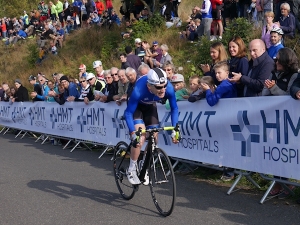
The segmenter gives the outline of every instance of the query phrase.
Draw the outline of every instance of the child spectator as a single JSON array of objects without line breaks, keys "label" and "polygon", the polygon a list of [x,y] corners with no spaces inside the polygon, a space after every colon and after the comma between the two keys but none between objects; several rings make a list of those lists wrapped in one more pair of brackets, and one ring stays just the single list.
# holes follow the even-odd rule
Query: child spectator
[{"label": "child spectator", "polygon": [[[179,74],[174,74],[176,75],[173,75],[170,82],[171,82],[173,86],[175,91],[176,101],[181,101],[185,100],[189,97],[189,93],[185,87],[185,84],[183,75]],[[165,105],[166,109],[170,110],[170,105],[168,100],[167,100]]]},{"label": "child spectator", "polygon": [[206,93],[206,97],[207,103],[211,106],[213,106],[217,104],[220,98],[228,98],[237,97],[237,91],[235,85],[229,82],[227,78],[228,78],[229,74],[229,66],[227,62],[223,61],[216,64],[215,63],[214,70],[216,75],[216,79],[220,82],[220,85],[216,88],[214,92],[213,92],[207,84],[203,83],[201,83],[202,90],[203,89]]},{"label": "child spectator", "polygon": [[45,57],[46,52],[46,48],[44,47],[40,47],[39,50],[39,57],[37,61],[37,64],[41,64],[42,61]]},{"label": "child spectator", "polygon": [[190,77],[189,82],[189,87],[191,91],[191,93],[188,99],[189,102],[194,102],[199,100],[205,97],[205,93],[201,88],[200,83],[201,85],[200,77],[197,75],[193,75],[195,76]]},{"label": "child spectator", "polygon": [[228,60],[228,56],[226,50],[224,46],[221,42],[215,42],[211,45],[210,50],[210,55],[212,60],[212,64],[211,65],[207,64],[200,64],[200,66],[204,74],[204,76],[211,76],[213,79],[215,84],[217,85],[220,83],[216,78],[215,72],[214,72],[213,68],[214,64],[219,63],[217,62]]},{"label": "child spectator", "polygon": [[57,48],[54,43],[54,41],[50,41],[50,50],[53,55],[57,55],[57,53],[58,55]]}]

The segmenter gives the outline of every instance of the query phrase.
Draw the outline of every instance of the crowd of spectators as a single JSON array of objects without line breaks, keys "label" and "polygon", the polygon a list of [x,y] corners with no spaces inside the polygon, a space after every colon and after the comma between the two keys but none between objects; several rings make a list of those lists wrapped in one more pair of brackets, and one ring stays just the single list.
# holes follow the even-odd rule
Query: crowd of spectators
[{"label": "crowd of spectators", "polygon": [[[270,11],[265,11],[266,24],[262,29],[262,38],[250,41],[248,48],[241,37],[235,36],[228,42],[227,48],[219,41],[213,41],[210,47],[211,64],[201,64],[200,66],[204,74],[203,78],[196,75],[189,78],[188,87],[186,87],[186,80],[172,61],[172,57],[169,53],[167,44],[160,44],[157,40],[150,43],[139,38],[134,39],[135,48],[126,45],[124,53],[120,54],[120,67],[113,67],[105,70],[101,60],[95,60],[92,64],[94,71],[86,71],[86,64],[79,65],[77,75],[69,76],[59,73],[53,73],[50,77],[41,73],[29,76],[28,80],[32,86],[33,91],[29,93],[20,80],[15,79],[15,88],[3,82],[0,92],[1,101],[11,102],[38,101],[56,102],[62,104],[75,101],[87,104],[93,101],[99,101],[104,103],[114,102],[119,106],[128,100],[137,80],[148,73],[152,68],[159,68],[166,72],[168,80],[173,84],[177,101],[188,101],[192,103],[204,98],[210,106],[216,105],[221,98],[251,97],[283,95],[290,95],[296,99],[300,99],[300,77],[298,73],[299,65],[298,59],[293,50],[284,47],[281,37],[292,37],[292,30],[286,28],[285,24],[273,22],[276,15]],[[194,8],[190,21],[201,19],[201,32],[205,36],[208,23],[211,28],[211,18],[204,16],[207,5],[212,4],[210,0],[205,0],[201,11],[198,7]],[[283,21],[293,17],[289,12],[289,4],[283,2],[280,6]],[[64,22],[63,15],[55,11],[52,2],[50,16],[56,16],[60,21],[57,26],[58,30]],[[235,177],[232,168],[225,168],[222,178],[225,181],[231,180]],[[275,187],[271,194],[279,194],[283,197],[289,195],[279,186]],[[241,10],[246,10],[248,6],[237,7],[236,3],[230,3],[235,5],[238,11],[237,15],[244,15]],[[41,14],[45,19],[45,34],[50,28],[47,21],[47,15]],[[60,42],[56,35],[52,40],[53,45]],[[217,23],[213,26],[221,29],[222,25]],[[104,9],[100,8],[97,13],[105,13]],[[162,99],[162,103],[168,108],[168,103]],[[112,6],[107,13],[114,13]],[[190,30],[186,34],[190,34],[194,31]],[[246,54],[249,50],[249,60]],[[43,39],[40,44],[43,48]],[[54,35],[50,32],[49,37]]]},{"label": "crowd of spectators", "polygon": [[224,30],[228,22],[236,18],[241,17],[247,18],[251,22],[259,29],[262,29],[262,35],[268,40],[271,30],[276,27],[282,29],[283,33],[282,38],[295,38],[296,29],[300,33],[299,13],[298,13],[300,2],[298,1],[283,1],[281,0],[275,1],[272,8],[271,0],[251,0],[253,1],[245,0],[204,0],[201,7],[197,6],[193,7],[192,12],[187,21],[188,23],[184,31],[181,32],[181,37],[193,42],[203,36],[205,36],[212,41],[221,40]]}]

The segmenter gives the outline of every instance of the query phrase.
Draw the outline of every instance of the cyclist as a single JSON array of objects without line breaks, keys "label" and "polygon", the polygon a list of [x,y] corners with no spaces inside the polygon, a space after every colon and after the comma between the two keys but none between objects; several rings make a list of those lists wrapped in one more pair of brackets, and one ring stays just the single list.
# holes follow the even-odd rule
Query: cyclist
[{"label": "cyclist", "polygon": [[[137,138],[135,131],[141,127],[142,129],[149,128],[159,127],[159,123],[156,102],[162,99],[168,99],[170,103],[171,111],[171,115],[172,125],[176,126],[178,119],[178,109],[174,89],[171,83],[168,82],[166,72],[159,68],[154,68],[149,71],[147,75],[140,78],[136,83],[133,91],[128,101],[128,104],[124,114],[125,119],[131,135],[131,140],[136,140]],[[144,134],[140,139],[137,145],[131,147],[130,162],[129,168],[127,170],[127,178],[131,184],[139,184],[141,183],[137,175],[137,160],[140,154],[141,147],[145,140]],[[172,139],[173,143],[178,143],[176,132],[173,129],[172,134]],[[148,182],[148,178],[146,177],[144,184]]]}]

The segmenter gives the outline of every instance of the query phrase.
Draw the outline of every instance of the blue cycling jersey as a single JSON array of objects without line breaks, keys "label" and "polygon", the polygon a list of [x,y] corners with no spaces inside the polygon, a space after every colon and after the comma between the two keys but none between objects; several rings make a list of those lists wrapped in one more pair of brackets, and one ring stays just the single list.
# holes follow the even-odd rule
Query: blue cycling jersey
[{"label": "blue cycling jersey", "polygon": [[[138,104],[142,104],[146,105],[148,104],[152,104],[160,100],[161,99],[149,91],[147,87],[147,76],[142,76],[136,83],[134,89],[129,99],[126,110],[125,109],[124,115],[126,122],[130,132],[131,133],[135,131],[134,121],[133,119],[133,115],[137,108]],[[171,83],[169,82],[168,82],[165,95],[165,98],[169,100],[171,111],[171,116],[172,126],[176,126],[176,125],[178,121],[178,107],[176,101],[175,92],[173,87]]]}]

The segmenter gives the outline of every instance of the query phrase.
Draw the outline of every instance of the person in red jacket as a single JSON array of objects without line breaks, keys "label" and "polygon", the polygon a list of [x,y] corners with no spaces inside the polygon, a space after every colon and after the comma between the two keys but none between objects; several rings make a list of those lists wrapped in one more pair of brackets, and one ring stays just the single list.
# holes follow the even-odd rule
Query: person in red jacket
[{"label": "person in red jacket", "polygon": [[103,2],[101,0],[97,0],[95,3],[95,4],[98,14],[99,17],[103,15],[102,14],[105,8]]},{"label": "person in red jacket", "polygon": [[106,4],[106,10],[108,10],[109,17],[110,15],[111,17],[112,8],[113,10],[112,0],[105,0]]},{"label": "person in red jacket", "polygon": [[[221,11],[223,7],[223,0],[211,0],[212,7],[212,11],[213,23],[212,22],[214,36],[211,39],[211,41],[219,39],[222,39],[223,29],[222,18]],[[216,35],[219,34],[219,37]]]}]

